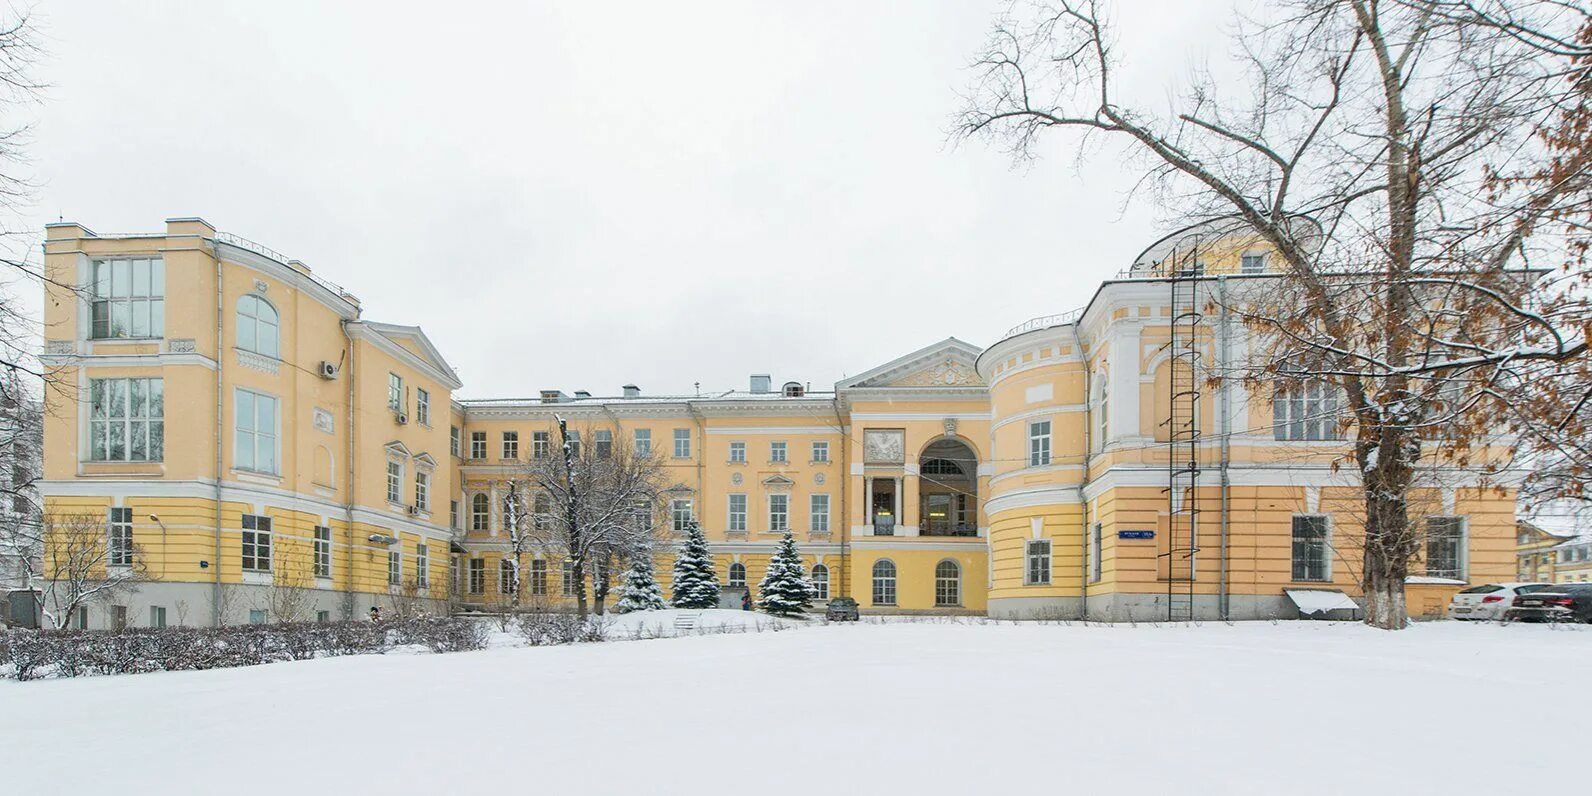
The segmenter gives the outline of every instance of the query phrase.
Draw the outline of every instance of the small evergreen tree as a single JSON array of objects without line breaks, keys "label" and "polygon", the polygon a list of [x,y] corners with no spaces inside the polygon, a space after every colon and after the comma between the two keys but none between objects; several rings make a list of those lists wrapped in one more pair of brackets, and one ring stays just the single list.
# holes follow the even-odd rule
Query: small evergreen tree
[{"label": "small evergreen tree", "polygon": [[760,598],[757,602],[758,607],[771,614],[782,616],[791,616],[803,613],[809,606],[816,591],[809,579],[796,547],[792,533],[787,529],[771,559],[767,570],[759,585]]},{"label": "small evergreen tree", "polygon": [[655,579],[651,548],[645,547],[635,552],[632,556],[630,565],[623,575],[620,592],[620,598],[614,609],[621,614],[635,611],[656,610],[667,608],[661,588]]},{"label": "small evergreen tree", "polygon": [[673,576],[671,605],[676,608],[691,609],[708,609],[718,607],[720,587],[705,537],[699,525],[694,520],[687,524],[686,535],[673,566]]}]

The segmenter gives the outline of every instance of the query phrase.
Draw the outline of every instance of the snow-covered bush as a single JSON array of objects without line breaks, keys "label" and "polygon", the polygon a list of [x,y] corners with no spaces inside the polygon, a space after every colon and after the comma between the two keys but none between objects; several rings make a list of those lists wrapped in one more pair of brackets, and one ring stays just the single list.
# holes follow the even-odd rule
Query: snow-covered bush
[{"label": "snow-covered bush", "polygon": [[601,617],[583,617],[570,613],[547,612],[517,614],[515,628],[519,635],[531,646],[554,645],[606,641],[608,636],[609,622]]}]

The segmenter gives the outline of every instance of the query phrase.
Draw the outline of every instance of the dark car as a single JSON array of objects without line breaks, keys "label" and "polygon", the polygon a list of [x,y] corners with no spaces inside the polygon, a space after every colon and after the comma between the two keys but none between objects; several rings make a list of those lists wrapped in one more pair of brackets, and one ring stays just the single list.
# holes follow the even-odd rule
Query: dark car
[{"label": "dark car", "polygon": [[829,621],[858,621],[859,617],[858,603],[854,599],[843,597],[831,599],[827,604],[825,617]]},{"label": "dark car", "polygon": [[1592,583],[1577,583],[1573,584],[1556,584],[1540,590],[1516,596],[1505,616],[1506,620],[1535,621],[1568,621],[1592,623]]}]

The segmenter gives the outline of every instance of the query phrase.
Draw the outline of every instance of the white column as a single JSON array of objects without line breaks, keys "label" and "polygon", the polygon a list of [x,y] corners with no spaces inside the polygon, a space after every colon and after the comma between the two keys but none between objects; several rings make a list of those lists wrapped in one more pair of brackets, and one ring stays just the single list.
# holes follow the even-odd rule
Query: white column
[{"label": "white column", "polygon": [[489,482],[489,528],[491,536],[497,536],[500,525],[500,503],[498,489],[498,483],[496,480]]},{"label": "white column", "polygon": [[872,495],[872,488],[873,478],[869,476],[863,476],[863,498],[864,518],[862,535],[870,536],[874,535]]},{"label": "white column", "polygon": [[1136,323],[1116,323],[1108,332],[1109,395],[1107,441],[1140,436],[1139,402],[1140,398],[1140,325]]}]

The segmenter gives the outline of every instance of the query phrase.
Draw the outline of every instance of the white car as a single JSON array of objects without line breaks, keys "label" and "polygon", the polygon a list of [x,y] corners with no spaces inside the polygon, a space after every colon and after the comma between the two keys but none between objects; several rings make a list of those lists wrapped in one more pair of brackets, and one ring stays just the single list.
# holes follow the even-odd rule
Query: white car
[{"label": "white car", "polygon": [[1451,619],[1500,620],[1511,606],[1516,595],[1548,588],[1552,584],[1538,583],[1500,583],[1479,585],[1459,591],[1451,599],[1449,614]]}]

